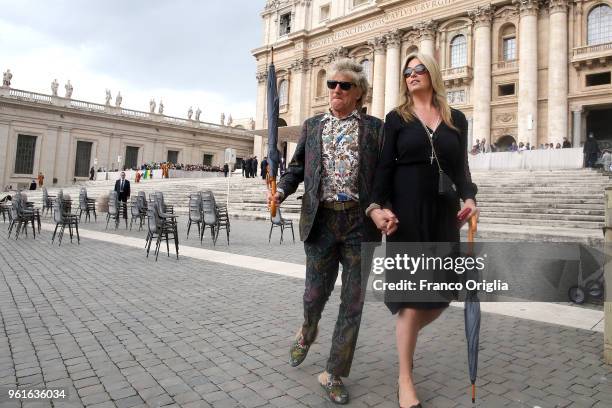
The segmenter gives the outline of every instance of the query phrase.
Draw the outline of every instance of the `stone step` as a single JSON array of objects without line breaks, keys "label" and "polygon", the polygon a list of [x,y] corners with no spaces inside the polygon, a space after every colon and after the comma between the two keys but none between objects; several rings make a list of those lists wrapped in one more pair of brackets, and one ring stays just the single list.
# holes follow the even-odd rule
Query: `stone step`
[{"label": "stone step", "polygon": [[576,209],[574,208],[570,209],[548,208],[509,208],[502,205],[496,206],[491,206],[479,204],[479,207],[482,212],[488,214],[494,213],[507,214],[510,209],[514,213],[533,214],[558,215],[571,215],[594,216],[601,218],[603,218],[605,214],[605,209]]},{"label": "stone step", "polygon": [[604,223],[602,222],[577,221],[555,220],[528,219],[524,218],[503,218],[489,217],[484,214],[481,218],[481,222],[484,224],[512,224],[526,226],[544,226],[553,228],[556,227],[560,227],[582,229],[597,229],[602,227]]},{"label": "stone step", "polygon": [[550,220],[555,222],[559,220],[572,221],[580,221],[601,222],[605,221],[603,215],[585,215],[562,213],[563,214],[547,213],[545,214],[539,213],[515,212],[505,211],[496,212],[486,211],[482,211],[482,215],[489,218],[520,218],[537,220]]}]

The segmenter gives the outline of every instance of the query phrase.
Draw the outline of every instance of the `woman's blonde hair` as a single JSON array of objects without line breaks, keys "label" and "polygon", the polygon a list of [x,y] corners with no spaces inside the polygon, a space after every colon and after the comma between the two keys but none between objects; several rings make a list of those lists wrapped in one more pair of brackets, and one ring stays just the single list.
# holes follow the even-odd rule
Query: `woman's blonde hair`
[{"label": "woman's blonde hair", "polygon": [[400,90],[404,97],[403,103],[395,109],[406,122],[410,122],[416,119],[413,110],[414,103],[407,86],[403,73],[412,59],[417,59],[426,67],[430,77],[431,86],[433,88],[432,103],[439,111],[443,122],[451,128],[457,130],[452,121],[451,110],[448,104],[446,91],[439,67],[435,59],[429,55],[418,52],[414,52],[407,56],[402,67],[402,77],[404,78],[401,83]]},{"label": "woman's blonde hair", "polygon": [[351,77],[357,88],[359,88],[362,92],[361,98],[357,102],[357,109],[361,109],[368,93],[369,87],[368,79],[362,65],[350,59],[345,58],[338,61],[333,65],[327,76],[327,79],[332,79],[337,74],[345,74]]}]

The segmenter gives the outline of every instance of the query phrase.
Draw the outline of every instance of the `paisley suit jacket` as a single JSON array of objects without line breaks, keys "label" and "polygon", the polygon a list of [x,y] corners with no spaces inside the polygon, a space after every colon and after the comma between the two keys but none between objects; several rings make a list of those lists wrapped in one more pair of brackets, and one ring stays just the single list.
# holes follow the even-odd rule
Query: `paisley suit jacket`
[{"label": "paisley suit jacket", "polygon": [[[285,198],[296,191],[299,183],[304,182],[305,193],[302,198],[301,214],[299,226],[301,241],[307,240],[313,225],[315,221],[321,198],[322,146],[322,119],[324,115],[320,114],[306,120],[303,125],[301,136],[292,159],[277,186],[284,191]],[[371,196],[373,189],[374,174],[379,158],[383,143],[383,121],[370,115],[361,114],[359,129],[359,175],[358,180],[359,204],[363,220],[363,235],[364,241],[381,241],[381,235],[370,218],[365,216],[365,210],[371,202]]]}]

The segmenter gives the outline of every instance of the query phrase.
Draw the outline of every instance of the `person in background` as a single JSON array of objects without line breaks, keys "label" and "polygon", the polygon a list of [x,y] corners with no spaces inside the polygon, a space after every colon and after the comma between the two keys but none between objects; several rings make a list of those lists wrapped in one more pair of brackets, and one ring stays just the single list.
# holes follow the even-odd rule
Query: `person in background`
[{"label": "person in background", "polygon": [[32,179],[31,183],[29,187],[29,190],[36,190],[37,186],[35,179]]},{"label": "person in background", "polygon": [[95,170],[93,166],[90,168],[89,175],[90,175],[89,180],[92,181],[94,180],[95,172]]},{"label": "person in background", "polygon": [[258,167],[258,160],[256,155],[253,159],[252,163],[251,172],[251,177],[256,179]]},{"label": "person in background", "polygon": [[227,162],[226,162],[223,167],[223,169],[224,177],[228,177],[229,170],[229,166]]},{"label": "person in background", "polygon": [[554,147],[557,149],[561,149],[562,147],[561,143],[556,143],[558,144]]},{"label": "person in background", "polygon": [[594,167],[599,155],[600,151],[597,142],[594,138],[593,133],[589,133],[588,137],[583,147],[583,151],[584,157],[585,167],[590,168]]},{"label": "person in background", "polygon": [[606,172],[610,172],[612,169],[611,170],[612,160],[612,153],[607,148],[603,153],[601,160],[603,166],[603,170]]},{"label": "person in background", "polygon": [[267,161],[267,157],[264,157],[262,161],[260,166],[261,168],[261,175],[260,173],[261,178],[265,180],[266,179],[267,171],[267,167],[268,163]]},{"label": "person in background", "polygon": [[127,202],[130,196],[131,191],[130,188],[130,183],[125,177],[125,172],[121,171],[121,179],[117,180],[115,184],[114,191],[116,191],[118,196],[118,200],[123,203],[123,210],[124,218],[127,219]]},{"label": "person in background", "polygon": [[562,148],[571,148],[572,146],[571,141],[570,143],[566,136],[565,138],[564,136],[563,141]]},{"label": "person in background", "polygon": [[41,188],[43,187],[44,179],[45,178],[42,172],[39,172],[38,175],[38,187]]},{"label": "person in background", "polygon": [[509,151],[513,152],[517,152],[519,149],[516,143],[517,142],[513,142],[509,149]]}]

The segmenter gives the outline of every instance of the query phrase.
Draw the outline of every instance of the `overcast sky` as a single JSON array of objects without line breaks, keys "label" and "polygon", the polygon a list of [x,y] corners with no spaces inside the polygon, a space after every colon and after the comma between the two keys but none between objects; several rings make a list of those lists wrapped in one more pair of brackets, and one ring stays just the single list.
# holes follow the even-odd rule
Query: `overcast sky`
[{"label": "overcast sky", "polygon": [[59,95],[63,97],[65,81],[70,79],[74,89],[73,98],[104,104],[106,87],[111,90],[113,101],[118,90],[122,92],[123,107],[148,111],[150,98],[163,99],[166,114],[185,118],[189,105],[203,109],[202,119],[217,123],[222,111],[237,118],[254,116],[256,95],[255,62],[250,51],[262,44],[262,21],[259,14],[265,5],[265,0],[79,0],[0,0],[0,71],[10,68],[13,74],[12,87],[49,94],[51,81],[57,77],[60,84]]}]

